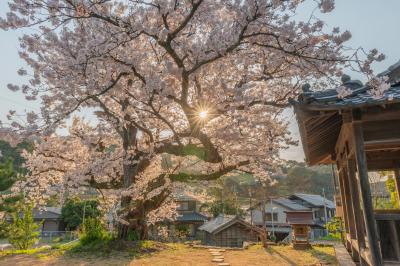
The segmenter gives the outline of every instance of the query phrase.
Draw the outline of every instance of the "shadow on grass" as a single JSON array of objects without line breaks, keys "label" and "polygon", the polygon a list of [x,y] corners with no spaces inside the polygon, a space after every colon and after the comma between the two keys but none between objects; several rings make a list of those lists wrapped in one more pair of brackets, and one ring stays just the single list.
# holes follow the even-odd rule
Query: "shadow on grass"
[{"label": "shadow on grass", "polygon": [[313,247],[312,249],[305,251],[309,253],[314,257],[317,258],[321,263],[328,264],[333,264],[331,265],[337,264],[337,260],[335,256],[326,252],[319,250],[321,249],[325,249],[328,247],[323,247],[317,248],[319,247]]},{"label": "shadow on grass", "polygon": [[281,258],[289,264],[289,265],[294,266],[298,265],[297,263],[285,255],[283,253],[276,250],[271,249],[273,248],[268,247],[267,249],[266,247],[266,251],[271,255],[274,255],[275,254]]},{"label": "shadow on grass", "polygon": [[56,254],[58,250],[61,255],[75,257],[87,257],[91,258],[106,257],[115,257],[115,256],[132,259],[136,258],[164,250],[168,248],[168,246],[161,243],[150,241],[128,241],[108,239],[106,240],[101,240],[93,241],[89,243],[83,245],[82,243],[78,242],[71,244],[66,244],[52,247]]}]

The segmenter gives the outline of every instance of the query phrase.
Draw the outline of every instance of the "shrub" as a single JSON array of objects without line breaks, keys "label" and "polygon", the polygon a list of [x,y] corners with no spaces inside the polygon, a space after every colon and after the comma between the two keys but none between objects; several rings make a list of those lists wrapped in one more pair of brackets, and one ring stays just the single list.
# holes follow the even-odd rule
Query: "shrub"
[{"label": "shrub", "polygon": [[101,214],[97,207],[98,207],[98,201],[94,200],[84,200],[84,201],[77,199],[69,199],[62,208],[61,213],[62,218],[68,229],[73,230],[79,227],[82,223],[83,217],[88,218],[98,218]]},{"label": "shrub", "polygon": [[326,240],[341,240],[342,236],[343,221],[340,218],[336,217],[329,222],[328,223],[327,222],[325,226],[328,231],[329,235],[324,238]]},{"label": "shrub", "polygon": [[111,239],[109,234],[105,229],[103,225],[99,219],[91,218],[87,218],[89,219],[85,219],[83,226],[83,234],[81,235],[80,242],[84,245],[97,241],[107,240]]},{"label": "shrub", "polygon": [[8,240],[11,244],[19,249],[27,249],[31,247],[35,243],[39,240],[39,236],[40,234],[38,230],[40,226],[40,224],[35,223],[33,217],[32,212],[33,206],[28,204],[29,205],[22,205],[22,207],[18,208],[19,210],[11,214],[13,219],[11,224],[7,228],[7,236]]}]

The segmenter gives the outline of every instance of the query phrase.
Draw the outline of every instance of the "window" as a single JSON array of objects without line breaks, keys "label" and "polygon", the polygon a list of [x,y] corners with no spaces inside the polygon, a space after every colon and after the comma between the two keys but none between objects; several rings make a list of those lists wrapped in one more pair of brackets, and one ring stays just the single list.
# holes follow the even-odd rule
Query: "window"
[{"label": "window", "polygon": [[189,205],[188,202],[179,202],[178,205],[177,210],[184,211],[188,210],[189,209]]},{"label": "window", "polygon": [[[269,212],[265,213],[265,220],[268,221],[272,221],[271,218],[271,214],[272,213]],[[277,213],[273,213],[273,221],[278,221],[278,215]]]}]

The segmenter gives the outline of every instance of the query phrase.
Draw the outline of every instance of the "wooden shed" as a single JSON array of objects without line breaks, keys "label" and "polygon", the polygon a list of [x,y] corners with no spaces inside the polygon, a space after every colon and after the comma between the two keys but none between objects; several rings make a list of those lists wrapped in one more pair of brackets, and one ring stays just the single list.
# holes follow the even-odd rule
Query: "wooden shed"
[{"label": "wooden shed", "polygon": [[251,225],[243,220],[237,216],[227,216],[221,215],[216,218],[210,221],[199,227],[198,237],[202,240],[202,244],[211,246],[232,247],[243,247],[244,242],[256,242],[259,240],[259,236],[263,231],[259,228]]},{"label": "wooden shed", "polygon": [[314,224],[313,217],[313,212],[309,211],[287,211],[287,221],[290,225],[292,229],[292,238],[293,248],[296,249],[302,250],[311,248],[311,245],[309,241],[309,234],[311,230],[311,226]]},{"label": "wooden shed", "polygon": [[381,95],[371,95],[369,87],[364,85],[360,82],[351,80],[348,76],[342,78],[343,85],[349,89],[351,93],[345,97],[339,97],[336,89],[312,92],[308,86],[304,87],[303,92],[296,101],[292,101],[298,122],[303,146],[307,162],[311,165],[324,164],[335,164],[337,169],[336,175],[338,191],[337,204],[341,211],[345,227],[345,245],[354,260],[362,265],[383,265],[389,263],[400,264],[400,209],[381,209],[374,207],[371,194],[371,185],[369,171],[389,170],[394,172],[397,192],[399,196],[400,179],[399,175],[400,161],[400,62],[381,74],[389,77],[391,87]]}]

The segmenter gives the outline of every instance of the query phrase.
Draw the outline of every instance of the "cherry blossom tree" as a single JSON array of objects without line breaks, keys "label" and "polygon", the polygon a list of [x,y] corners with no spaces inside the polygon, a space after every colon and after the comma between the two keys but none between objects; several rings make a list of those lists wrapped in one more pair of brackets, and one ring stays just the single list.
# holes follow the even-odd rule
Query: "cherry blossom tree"
[{"label": "cherry blossom tree", "polygon": [[[351,67],[372,76],[371,63],[384,58],[375,50],[365,54],[360,48],[352,51],[343,45],[352,35],[347,31],[341,32],[337,27],[327,33],[324,22],[312,15],[307,22],[296,22],[293,17],[297,8],[303,1],[265,0],[9,0],[10,13],[0,20],[0,27],[6,30],[24,28],[32,29],[21,38],[20,56],[31,69],[19,69],[18,74],[30,76],[29,82],[24,86],[9,85],[9,89],[23,92],[28,100],[40,100],[42,104],[41,113],[28,113],[26,124],[14,122],[13,127],[26,132],[40,134],[43,138],[32,154],[26,154],[30,175],[26,181],[19,183],[15,190],[22,189],[28,197],[40,203],[53,193],[80,193],[89,187],[97,189],[104,197],[106,206],[120,203],[118,213],[121,237],[126,236],[128,230],[137,230],[143,239],[147,235],[147,223],[172,216],[174,204],[170,193],[187,180],[211,181],[234,170],[246,171],[268,179],[265,169],[270,169],[278,158],[278,151],[292,142],[281,113],[288,104],[288,99],[297,95],[303,83],[311,82],[315,88],[323,88],[336,82],[344,67]],[[70,117],[83,110],[90,111],[97,116],[94,126],[76,118],[67,136],[59,136],[53,132],[64,125]],[[196,173],[181,172],[181,165],[191,161],[200,160],[202,170]],[[321,0],[315,4],[324,13],[334,9],[334,0]],[[172,154],[174,162],[170,168],[163,167],[163,154]]]}]

